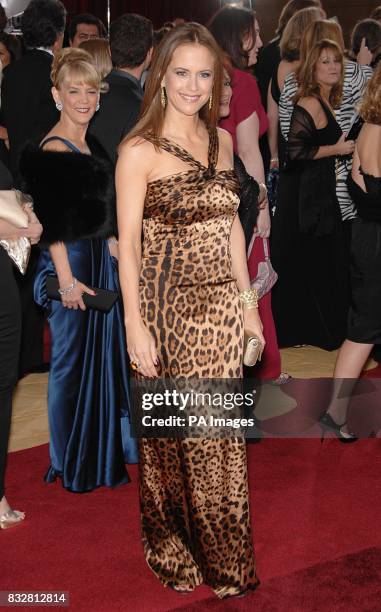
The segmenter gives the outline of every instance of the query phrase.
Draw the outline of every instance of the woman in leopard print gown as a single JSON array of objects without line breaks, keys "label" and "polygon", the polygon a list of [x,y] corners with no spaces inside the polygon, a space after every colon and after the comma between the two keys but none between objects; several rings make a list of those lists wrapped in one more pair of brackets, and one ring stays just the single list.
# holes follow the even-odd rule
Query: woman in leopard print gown
[{"label": "woman in leopard print gown", "polygon": [[[140,376],[155,377],[239,378],[242,374],[243,335],[244,325],[264,340],[257,310],[242,309],[238,294],[250,287],[245,254],[245,241],[236,211],[239,203],[237,178],[234,174],[231,138],[226,132],[217,129],[222,73],[218,48],[210,33],[199,24],[187,24],[168,33],[157,50],[146,87],[140,121],[121,146],[116,176],[118,201],[120,272],[125,307],[128,350],[131,360],[138,364]],[[162,583],[181,591],[189,591],[204,581],[220,598],[237,595],[257,586],[250,523],[245,442],[240,438],[210,439],[145,439],[140,440],[140,485],[143,543],[147,562]]]}]

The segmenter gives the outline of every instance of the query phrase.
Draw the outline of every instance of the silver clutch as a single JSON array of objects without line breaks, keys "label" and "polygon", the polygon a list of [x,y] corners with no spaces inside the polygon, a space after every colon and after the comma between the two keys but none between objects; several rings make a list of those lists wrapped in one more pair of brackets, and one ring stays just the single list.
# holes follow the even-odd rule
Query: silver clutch
[{"label": "silver clutch", "polygon": [[[22,203],[30,201],[30,197],[17,190],[0,190],[0,219],[4,220],[19,228],[28,228],[28,216],[22,207]],[[0,245],[5,249],[9,256],[22,274],[25,274],[30,255],[31,245],[30,240],[25,237],[0,240]]]},{"label": "silver clutch", "polygon": [[28,265],[30,254],[31,248],[31,244],[29,239],[25,237],[20,237],[22,238],[14,239],[0,240],[0,245],[5,249],[9,256],[22,274],[25,274]]},{"label": "silver clutch", "polygon": [[250,367],[254,366],[257,362],[261,360],[263,348],[261,343],[258,337],[245,331],[244,344],[244,348],[243,365]]}]

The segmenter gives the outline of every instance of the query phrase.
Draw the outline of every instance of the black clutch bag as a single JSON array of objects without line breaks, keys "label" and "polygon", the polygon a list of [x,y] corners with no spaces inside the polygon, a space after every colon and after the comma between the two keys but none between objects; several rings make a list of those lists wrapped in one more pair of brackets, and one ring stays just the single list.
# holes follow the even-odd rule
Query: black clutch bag
[{"label": "black clutch bag", "polygon": [[[96,292],[95,296],[85,293],[83,295],[83,301],[86,307],[105,313],[108,313],[114,305],[120,295],[116,292],[99,288],[91,288]],[[49,299],[61,301],[61,296],[58,291],[59,287],[58,277],[54,276],[47,276],[46,283],[46,288]]]},{"label": "black clutch bag", "polygon": [[351,140],[352,140],[356,141],[362,128],[364,124],[364,120],[361,116],[357,115],[350,128],[345,138],[346,141]]}]

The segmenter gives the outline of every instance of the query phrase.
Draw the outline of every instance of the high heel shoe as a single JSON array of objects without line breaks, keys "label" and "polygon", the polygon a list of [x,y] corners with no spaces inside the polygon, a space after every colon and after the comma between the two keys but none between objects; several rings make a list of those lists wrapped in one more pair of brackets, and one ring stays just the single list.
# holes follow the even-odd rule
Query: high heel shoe
[{"label": "high heel shoe", "polygon": [[343,433],[342,429],[346,423],[340,425],[335,422],[328,412],[326,412],[320,417],[319,421],[322,427],[322,441],[324,437],[325,430],[329,430],[333,432],[341,443],[352,443],[357,441],[358,439],[354,434],[350,433]]},{"label": "high heel shoe", "polygon": [[25,513],[20,511],[10,509],[2,515],[0,517],[0,529],[7,529],[17,525],[18,524],[23,521],[25,517]]}]

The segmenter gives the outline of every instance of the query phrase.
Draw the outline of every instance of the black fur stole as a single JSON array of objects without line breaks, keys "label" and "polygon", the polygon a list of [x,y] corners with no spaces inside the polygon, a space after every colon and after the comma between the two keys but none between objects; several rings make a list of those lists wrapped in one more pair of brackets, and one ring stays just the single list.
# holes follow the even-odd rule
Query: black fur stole
[{"label": "black fur stole", "polygon": [[20,157],[20,169],[23,179],[23,191],[33,196],[35,212],[44,228],[40,243],[43,247],[58,241],[67,242],[91,238],[106,238],[115,233],[116,225],[114,178],[113,167],[99,145],[91,139],[88,143],[93,155],[68,152],[59,152],[42,150],[35,144],[27,144]]}]

